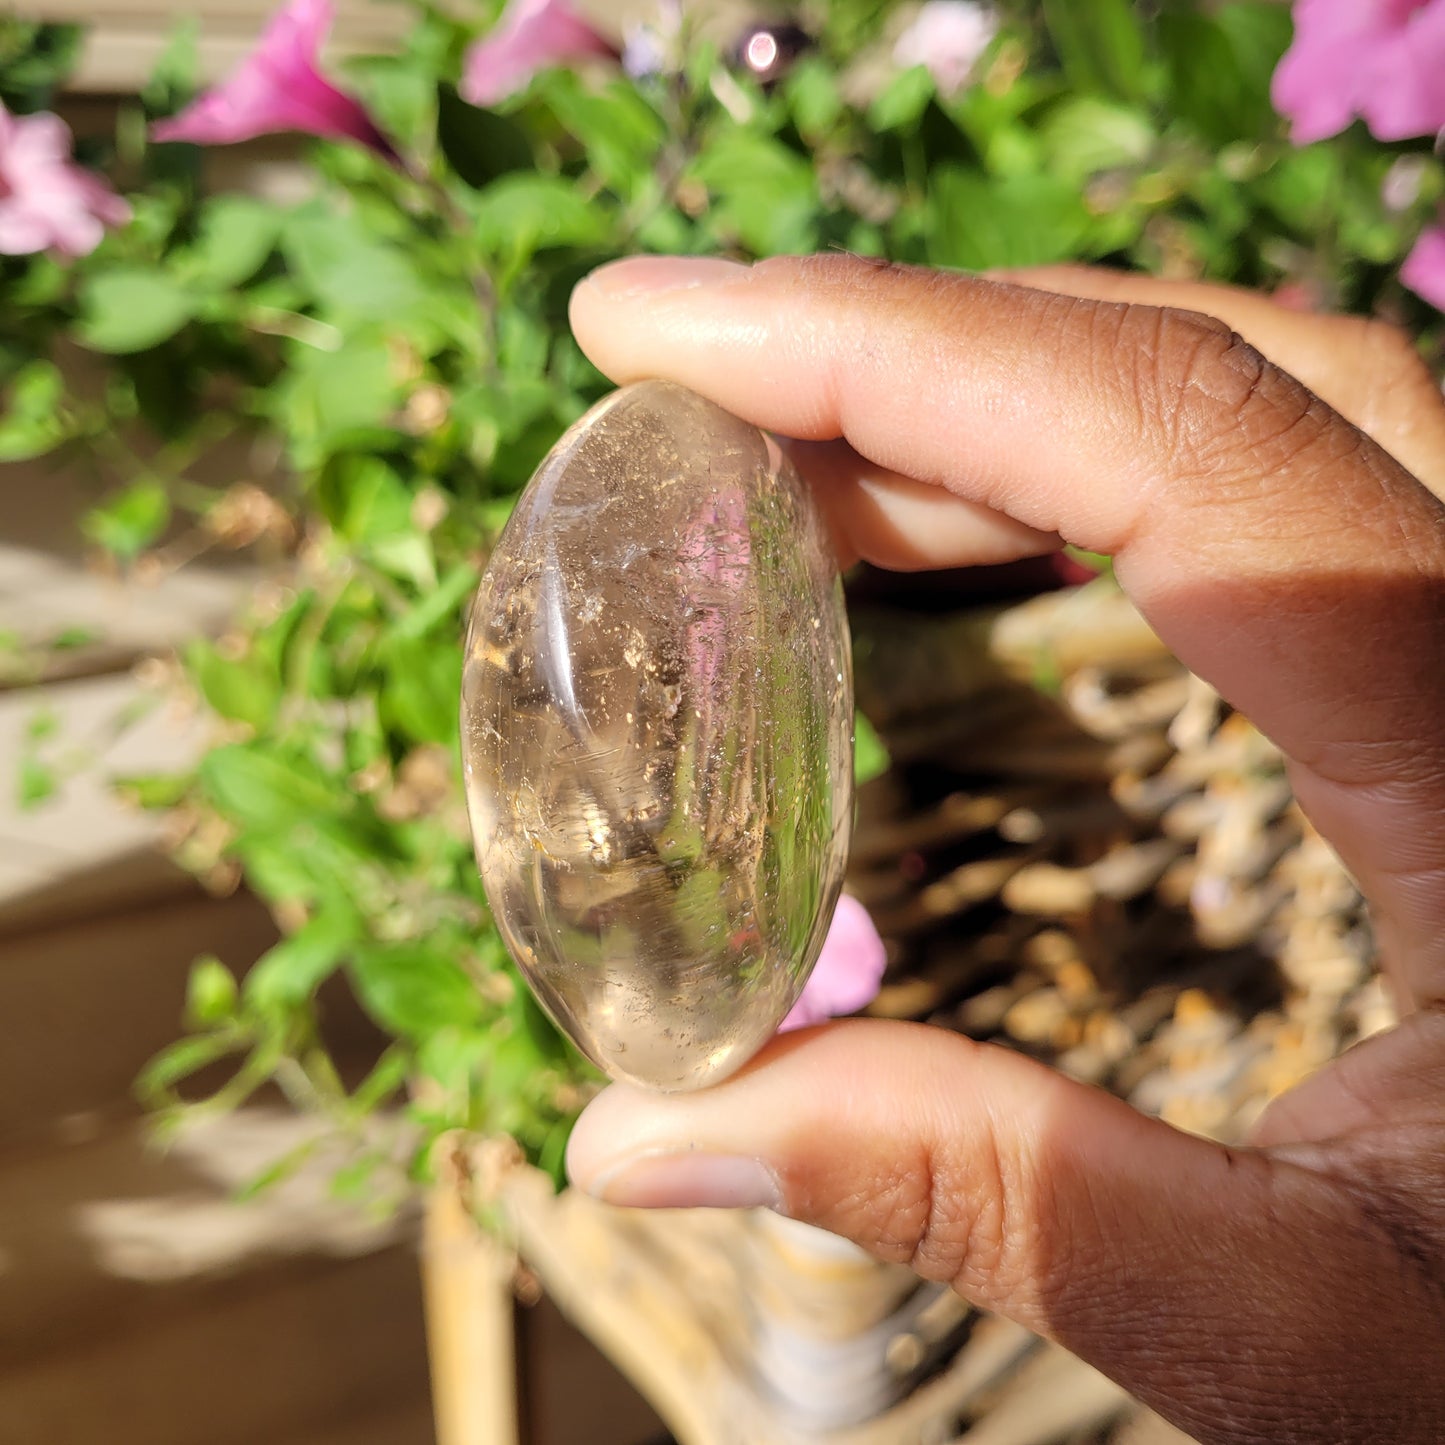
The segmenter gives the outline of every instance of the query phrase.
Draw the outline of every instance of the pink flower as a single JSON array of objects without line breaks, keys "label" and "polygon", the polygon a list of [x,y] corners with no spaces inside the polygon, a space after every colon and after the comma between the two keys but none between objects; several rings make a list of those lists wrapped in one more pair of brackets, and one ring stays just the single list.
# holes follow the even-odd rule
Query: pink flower
[{"label": "pink flower", "polygon": [[1405,285],[1439,310],[1445,311],[1445,212],[1442,212],[1436,224],[1424,231],[1401,269],[1400,278]]},{"label": "pink flower", "polygon": [[896,41],[893,52],[894,63],[900,67],[927,66],[940,92],[948,95],[962,89],[972,77],[975,69],[997,33],[998,21],[991,9],[972,0],[927,0],[912,22]]},{"label": "pink flower", "polygon": [[1445,0],[1296,0],[1294,41],[1275,72],[1272,91],[1275,108],[1292,119],[1292,140],[1301,145],[1337,134],[1359,115],[1378,139],[1390,141],[1433,135],[1445,128]]},{"label": "pink flower", "polygon": [[73,163],[71,131],[57,116],[45,112],[23,117],[14,116],[0,103],[0,253],[13,255],[30,254],[51,249],[73,258],[91,253],[103,238],[105,227],[122,225],[130,219],[130,206],[97,176]]},{"label": "pink flower", "polygon": [[884,946],[864,906],[846,893],[839,900],[823,949],[799,999],[781,1024],[780,1032],[803,1027],[860,1010],[878,994],[887,959]]},{"label": "pink flower", "polygon": [[185,141],[201,144],[229,144],[272,133],[292,131],[324,138],[353,140],[394,161],[397,155],[360,102],[330,84],[318,71],[319,53],[333,20],[332,0],[289,0],[272,17],[255,49],[223,83],[204,93],[178,115],[155,126],[152,133],[157,142]]},{"label": "pink flower", "polygon": [[465,58],[461,95],[470,103],[481,106],[493,105],[524,87],[536,72],[593,56],[619,58],[616,49],[596,32],[566,0],[510,0],[493,30],[470,48]]}]

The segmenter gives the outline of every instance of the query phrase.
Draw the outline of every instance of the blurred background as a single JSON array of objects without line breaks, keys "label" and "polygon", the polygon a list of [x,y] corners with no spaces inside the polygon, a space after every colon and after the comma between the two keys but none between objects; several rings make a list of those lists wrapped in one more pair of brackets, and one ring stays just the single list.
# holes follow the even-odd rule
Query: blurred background
[{"label": "blurred background", "polygon": [[[425,4],[46,0],[0,19],[0,1358],[0,1440],[51,1445],[413,1445],[697,1445],[783,1441],[1166,1444],[1184,1439],[1074,1359],[815,1233],[747,1217],[631,1216],[553,1193],[569,1123],[598,1080],[527,998],[491,925],[470,859],[456,749],[461,619],[489,547],[537,460],[606,385],[566,336],[566,293],[593,264],[640,249],[760,256],[832,248],[966,269],[1080,260],[1252,286],[1291,306],[1375,313],[1407,328],[1439,370],[1445,285],[1438,121],[1382,125],[1377,94],[1324,94],[1305,49],[1289,85],[1276,72],[1295,36],[1289,4],[1032,0],[915,5]],[[875,923],[888,969],[870,1011],[999,1039],[1211,1137],[1237,1138],[1272,1096],[1389,1019],[1360,899],[1293,805],[1273,748],[1166,654],[1112,583],[1107,558],[1077,557],[914,579],[861,570],[847,580],[858,668],[860,814],[849,888]]]}]

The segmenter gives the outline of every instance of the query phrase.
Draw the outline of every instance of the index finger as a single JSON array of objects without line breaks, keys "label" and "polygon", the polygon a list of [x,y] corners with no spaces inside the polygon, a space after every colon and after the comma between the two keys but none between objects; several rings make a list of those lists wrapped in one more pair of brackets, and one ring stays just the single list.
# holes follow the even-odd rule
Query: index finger
[{"label": "index finger", "polygon": [[1184,310],[1071,297],[979,279],[832,256],[777,259],[748,269],[653,258],[614,264],[581,285],[573,297],[573,327],[585,351],[616,381],[661,375],[685,383],[760,426],[810,440],[844,439],[872,463],[937,486],[1092,551],[1112,553],[1120,582],[1176,654],[1265,730],[1290,757],[1298,797],[1376,902],[1385,951],[1415,1001],[1445,1002],[1445,646],[1445,507],[1392,456],[1218,321]]},{"label": "index finger", "polygon": [[991,273],[995,279],[1081,298],[1181,308],[1213,316],[1229,326],[1377,442],[1439,496],[1445,497],[1445,408],[1439,387],[1405,333],[1387,323],[1365,316],[1304,312],[1288,309],[1253,291],[1215,283],[1165,279],[1090,266],[1054,265]]}]

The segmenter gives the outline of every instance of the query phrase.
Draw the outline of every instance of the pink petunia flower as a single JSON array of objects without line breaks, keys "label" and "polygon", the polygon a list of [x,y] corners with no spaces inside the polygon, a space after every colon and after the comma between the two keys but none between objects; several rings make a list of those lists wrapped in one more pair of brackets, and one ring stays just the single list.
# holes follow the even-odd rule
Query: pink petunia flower
[{"label": "pink petunia flower", "polygon": [[331,0],[289,0],[272,17],[254,50],[225,81],[203,94],[179,114],[154,126],[151,134],[159,142],[185,141],[205,145],[229,144],[272,133],[295,132],[330,139],[351,139],[394,161],[397,154],[359,101],[330,84],[318,71],[320,51],[334,18]]},{"label": "pink petunia flower", "polygon": [[928,0],[920,8],[916,17],[897,39],[893,51],[894,64],[904,68],[922,65],[928,69],[940,91],[947,96],[959,91],[971,80],[978,64],[997,34],[999,20],[990,8],[973,0]]},{"label": "pink petunia flower", "polygon": [[830,1018],[850,1014],[864,1007],[878,994],[886,963],[885,947],[863,905],[847,894],[841,895],[823,949],[799,999],[780,1026],[780,1032],[823,1022]]},{"label": "pink petunia flower", "polygon": [[1440,311],[1445,312],[1445,212],[1442,212],[1436,224],[1423,233],[1403,265],[1400,274],[1401,282]]},{"label": "pink petunia flower", "polygon": [[1272,90],[1275,108],[1292,120],[1292,140],[1304,145],[1338,133],[1359,115],[1378,139],[1392,141],[1433,135],[1445,128],[1445,0],[1297,0],[1294,11],[1295,38],[1275,73]]},{"label": "pink petunia flower", "polygon": [[20,255],[52,250],[73,258],[91,253],[103,238],[106,226],[119,226],[130,220],[131,207],[100,178],[72,161],[72,135],[63,121],[47,112],[21,117],[14,116],[0,103],[0,254]]},{"label": "pink petunia flower", "polygon": [[520,90],[538,71],[591,57],[619,58],[618,50],[587,23],[567,0],[510,0],[492,31],[468,49],[460,91],[464,99],[477,106],[491,106]]}]

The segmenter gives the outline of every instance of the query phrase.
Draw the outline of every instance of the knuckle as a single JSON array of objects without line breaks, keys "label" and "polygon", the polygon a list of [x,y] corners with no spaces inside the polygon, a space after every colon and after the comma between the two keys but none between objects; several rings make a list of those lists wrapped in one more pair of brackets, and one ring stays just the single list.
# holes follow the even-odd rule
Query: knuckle
[{"label": "knuckle", "polygon": [[899,1172],[882,1201],[878,1216],[880,1253],[904,1263],[925,1279],[948,1282],[964,1296],[992,1307],[1034,1306],[1064,1289],[1061,1267],[1067,1252],[1058,1248],[1058,1232],[1049,1209],[1046,1183],[1025,1157],[999,1148],[992,1129],[983,1129],[968,1147],[922,1149],[910,1168]]},{"label": "knuckle", "polygon": [[894,1160],[887,1178],[875,1180],[873,1187],[838,1202],[825,1222],[854,1237],[865,1238],[873,1251],[885,1259],[905,1265],[926,1279],[955,1282],[965,1277],[982,1280],[989,1276],[1001,1233],[998,1179],[990,1167],[947,1158],[936,1146],[921,1143],[907,1156]]},{"label": "knuckle", "polygon": [[1185,499],[1213,506],[1222,502],[1259,500],[1269,491],[1278,472],[1324,450],[1342,455],[1360,444],[1360,437],[1301,384],[1217,318],[1180,309],[1133,306],[1119,322],[1116,346],[1139,427],[1156,439],[1161,479]]}]

